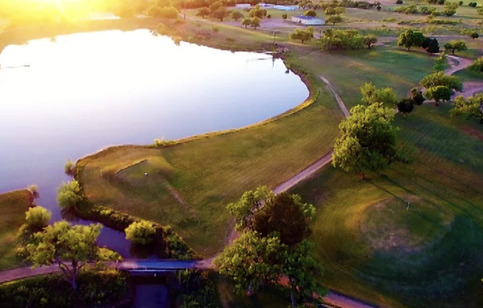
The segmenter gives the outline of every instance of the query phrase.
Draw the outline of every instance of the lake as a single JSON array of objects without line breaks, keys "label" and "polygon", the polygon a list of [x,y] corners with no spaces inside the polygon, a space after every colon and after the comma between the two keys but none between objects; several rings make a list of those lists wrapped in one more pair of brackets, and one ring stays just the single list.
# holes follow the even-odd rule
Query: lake
[{"label": "lake", "polygon": [[[152,144],[155,138],[175,139],[209,132],[246,126],[283,113],[304,101],[308,95],[308,90],[298,76],[287,70],[282,61],[260,53],[224,51],[182,42],[178,46],[169,37],[153,35],[148,29],[131,31],[106,31],[74,34],[30,41],[23,45],[8,45],[0,55],[0,193],[37,184],[41,198],[36,202],[52,211],[54,221],[61,219],[61,214],[56,202],[57,186],[71,179],[63,173],[64,164],[112,145],[129,144]],[[129,253],[122,233],[104,227],[99,242],[117,250],[127,257]]]}]

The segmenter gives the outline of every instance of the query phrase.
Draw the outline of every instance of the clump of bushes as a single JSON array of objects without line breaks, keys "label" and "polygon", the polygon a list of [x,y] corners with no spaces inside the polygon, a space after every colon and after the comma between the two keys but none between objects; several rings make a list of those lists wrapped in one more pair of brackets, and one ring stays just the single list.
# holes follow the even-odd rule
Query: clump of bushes
[{"label": "clump of bushes", "polygon": [[63,275],[59,274],[29,278],[6,283],[0,285],[0,307],[5,308],[30,307],[49,307],[53,308],[62,307],[84,307],[101,306],[105,307],[111,304],[118,304],[124,301],[129,301],[126,295],[130,294],[127,274],[118,271],[113,269],[98,271],[84,271],[79,274],[78,281],[79,288],[77,292],[73,292],[72,288],[64,279]]},{"label": "clump of bushes", "polygon": [[80,186],[78,181],[74,180],[73,181],[62,184],[58,189],[57,201],[60,207],[67,209],[77,207],[84,199],[84,198],[81,192]]}]

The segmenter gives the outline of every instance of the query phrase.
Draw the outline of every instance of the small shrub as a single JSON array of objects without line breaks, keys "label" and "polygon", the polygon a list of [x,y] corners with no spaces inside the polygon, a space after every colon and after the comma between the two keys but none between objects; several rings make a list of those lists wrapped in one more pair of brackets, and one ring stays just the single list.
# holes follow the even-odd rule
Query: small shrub
[{"label": "small shrub", "polygon": [[282,14],[282,17],[285,21],[287,19],[288,15],[286,14]]},{"label": "small shrub", "polygon": [[46,209],[40,206],[34,206],[36,207],[29,208],[25,214],[26,225],[32,229],[35,229],[40,230],[47,226],[51,218],[51,212]]},{"label": "small shrub", "polygon": [[33,185],[28,186],[27,190],[30,192],[33,198],[38,198],[39,196],[38,186],[34,184],[31,184]]},{"label": "small shrub", "polygon": [[152,223],[144,220],[140,220],[142,221],[134,222],[125,229],[126,239],[130,240],[133,243],[139,245],[145,245],[149,244],[153,242],[156,231]]},{"label": "small shrub", "polygon": [[66,174],[70,176],[73,176],[75,171],[75,163],[70,160],[69,160],[65,163],[64,168],[65,175]]},{"label": "small shrub", "polygon": [[481,57],[474,61],[474,62],[470,67],[471,70],[478,72],[483,72],[483,57]]},{"label": "small shrub", "polygon": [[478,38],[479,36],[480,35],[476,32],[472,32],[470,35],[471,38],[474,39]]},{"label": "small shrub", "polygon": [[396,4],[403,4],[403,0],[396,0]]},{"label": "small shrub", "polygon": [[62,184],[58,189],[57,201],[60,207],[65,208],[70,208],[78,206],[83,199],[79,183],[75,180]]},{"label": "small shrub", "polygon": [[468,5],[471,7],[476,8],[477,4],[476,2],[470,2]]}]

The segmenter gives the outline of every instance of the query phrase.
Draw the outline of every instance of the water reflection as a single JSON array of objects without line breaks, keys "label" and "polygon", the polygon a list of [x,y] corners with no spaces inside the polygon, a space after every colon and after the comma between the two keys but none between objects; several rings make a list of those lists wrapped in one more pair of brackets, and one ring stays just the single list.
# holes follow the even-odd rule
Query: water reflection
[{"label": "water reflection", "polygon": [[[68,159],[73,160],[111,145],[122,144],[148,144],[163,136],[172,139],[214,131],[240,127],[280,114],[302,102],[308,96],[308,91],[297,75],[284,73],[286,68],[281,60],[259,61],[270,58],[262,54],[242,52],[229,52],[181,42],[178,47],[169,37],[154,36],[147,30],[128,31],[108,31],[75,34],[31,41],[24,45],[11,45],[4,48],[0,56],[0,193],[37,184],[40,194],[38,203],[52,210],[54,220],[62,219],[56,200],[57,187],[64,181],[71,180],[63,172],[63,166]],[[100,241],[110,247],[122,245],[125,254],[130,254],[122,233],[104,227]]]}]

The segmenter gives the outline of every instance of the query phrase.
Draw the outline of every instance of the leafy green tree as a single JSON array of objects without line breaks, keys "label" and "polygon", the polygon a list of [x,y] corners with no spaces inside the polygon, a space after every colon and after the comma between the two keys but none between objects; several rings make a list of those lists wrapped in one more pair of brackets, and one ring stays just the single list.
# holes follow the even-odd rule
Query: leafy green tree
[{"label": "leafy green tree", "polygon": [[364,47],[363,38],[357,30],[347,30],[331,29],[327,29],[323,31],[324,35],[319,39],[320,45],[323,50],[344,49],[360,49]]},{"label": "leafy green tree", "polygon": [[254,218],[255,213],[259,211],[266,202],[274,197],[273,192],[266,186],[259,186],[254,190],[250,190],[245,192],[242,196],[237,202],[228,204],[226,207],[228,210],[235,218],[236,225],[235,226],[237,231],[249,230],[247,229],[253,230]]},{"label": "leafy green tree", "polygon": [[397,96],[392,88],[388,87],[384,88],[377,88],[371,83],[366,83],[360,88],[362,96],[361,101],[367,105],[370,105],[376,103],[382,103],[386,106],[396,106],[398,101]]},{"label": "leafy green tree", "polygon": [[326,21],[327,23],[331,23],[334,27],[336,23],[341,23],[342,21],[342,17],[339,15],[332,15],[328,17],[327,16]]},{"label": "leafy green tree", "polygon": [[463,87],[462,83],[461,82],[457,77],[453,76],[445,75],[443,71],[439,71],[426,76],[420,81],[420,85],[428,89],[432,87],[439,86],[445,86],[453,90],[462,91]]},{"label": "leafy green tree", "polygon": [[432,67],[437,71],[444,71],[444,70],[446,67],[446,55],[443,51],[440,56],[435,59],[435,65]]},{"label": "leafy green tree", "polygon": [[217,10],[212,10],[210,14],[211,14],[211,16],[220,20],[221,21],[223,21],[225,17],[229,16],[230,15],[230,11],[227,10],[226,7],[222,6],[216,9]]},{"label": "leafy green tree", "polygon": [[368,106],[364,105],[357,105],[351,109],[351,116],[340,124],[341,135],[336,141],[332,158],[332,163],[335,167],[339,167],[348,172],[359,172],[362,179],[365,177],[364,170],[371,170],[376,171],[384,168],[396,159],[396,130],[392,125],[395,113],[393,109],[384,107],[382,103],[375,103]]},{"label": "leafy green tree", "polygon": [[471,32],[469,36],[473,39],[479,38],[479,34],[476,32]]},{"label": "leafy green tree", "polygon": [[96,245],[97,238],[102,227],[100,224],[87,226],[77,225],[73,226],[65,221],[60,221],[46,227],[43,231],[34,234],[30,243],[25,248],[28,259],[35,266],[58,264],[64,275],[65,280],[69,282],[74,290],[78,289],[76,279],[81,269],[90,262],[106,260],[119,260],[119,255],[106,249],[100,248]]},{"label": "leafy green tree", "polygon": [[223,2],[219,0],[218,1],[214,1],[209,7],[209,8],[211,12],[215,11],[220,8],[223,7]]},{"label": "leafy green tree", "polygon": [[451,41],[445,44],[444,47],[447,50],[451,50],[453,56],[454,54],[455,56],[455,51],[462,51],[467,49],[466,43],[464,41],[460,40],[451,40]]},{"label": "leafy green tree", "polygon": [[240,19],[244,18],[244,16],[241,12],[237,11],[232,11],[230,14],[231,18],[236,21],[238,21]]},{"label": "leafy green tree", "polygon": [[442,101],[447,101],[451,99],[451,96],[453,92],[449,87],[445,86],[435,86],[427,89],[426,93],[425,91],[425,96],[430,99],[434,99],[436,107],[437,106],[439,106],[439,102]]},{"label": "leafy green tree", "polygon": [[314,36],[314,28],[312,27],[306,27],[308,28],[301,29],[299,28],[295,29],[295,31],[289,34],[289,38],[292,40],[300,40],[302,44],[303,43],[307,41],[311,41]]},{"label": "leafy green tree", "polygon": [[414,105],[413,100],[408,98],[403,98],[397,105],[398,111],[404,114],[405,115],[409,113],[414,109]]},{"label": "leafy green tree", "polygon": [[377,43],[377,37],[375,35],[371,34],[370,34],[363,37],[363,42],[365,46],[369,49],[376,43]]},{"label": "leafy green tree", "polygon": [[79,183],[75,180],[66,183],[64,182],[58,189],[57,201],[60,207],[65,208],[70,208],[78,206],[83,199]]},{"label": "leafy green tree", "polygon": [[297,303],[303,303],[303,298],[312,298],[315,294],[318,300],[326,294],[327,290],[323,289],[317,282],[316,276],[321,274],[322,268],[312,257],[314,244],[307,240],[303,240],[301,243],[293,247],[290,247],[283,252],[283,256],[282,273],[288,277],[289,283],[291,303],[293,308],[297,307]]},{"label": "leafy green tree", "polygon": [[310,234],[309,222],[315,217],[315,208],[310,204],[306,204],[302,203],[300,196],[287,193],[281,193],[272,198],[267,200],[262,208],[257,211],[254,216],[254,220],[253,229],[263,236],[268,236],[274,233],[278,234],[281,242],[289,246],[293,246],[299,243]]},{"label": "leafy green tree", "polygon": [[205,7],[200,7],[202,8],[199,8],[196,14],[196,16],[201,16],[199,17],[205,18],[206,15],[207,17],[210,13],[211,12],[209,8]]},{"label": "leafy green tree", "polygon": [[420,32],[409,29],[399,35],[397,45],[405,47],[409,51],[410,48],[414,46],[415,47],[421,47],[423,43],[425,38],[423,34]]},{"label": "leafy green tree", "polygon": [[345,12],[345,8],[343,7],[327,7],[329,8],[325,9],[324,14],[328,16],[339,15]]},{"label": "leafy green tree", "polygon": [[483,94],[481,93],[465,99],[462,95],[458,96],[455,100],[454,107],[449,111],[452,116],[460,115],[464,115],[469,118],[470,117],[475,117],[480,120],[480,124],[483,124]]},{"label": "leafy green tree", "polygon": [[243,27],[248,28],[246,27],[251,26],[251,18],[244,18],[241,23]]},{"label": "leafy green tree", "polygon": [[304,16],[315,17],[317,16],[317,14],[315,10],[308,10],[304,12]]},{"label": "leafy green tree", "polygon": [[139,221],[131,223],[125,230],[126,239],[130,240],[133,243],[137,245],[145,245],[149,244],[153,242],[156,231],[152,223],[144,220]]},{"label": "leafy green tree", "polygon": [[46,227],[47,227],[49,222],[51,218],[51,212],[44,208],[40,206],[36,206],[28,209],[26,213],[26,224],[31,230],[40,231]]},{"label": "leafy green tree", "polygon": [[284,245],[280,243],[280,239],[276,236],[268,237],[262,237],[255,231],[246,231],[238,238],[217,257],[215,258],[214,263],[218,268],[220,274],[231,277],[235,283],[235,287],[239,293],[248,290],[248,294],[251,295],[264,283],[276,283],[281,271],[282,257],[280,253]]},{"label": "leafy green tree", "polygon": [[470,67],[471,70],[478,72],[483,72],[483,57],[481,57],[479,58],[473,62],[473,63]]},{"label": "leafy green tree", "polygon": [[264,8],[263,10],[259,5],[254,6],[249,12],[249,16],[253,18],[254,17],[256,17],[262,19],[267,16],[267,12]]},{"label": "leafy green tree", "polygon": [[261,26],[261,19],[257,17],[254,17],[251,19],[250,26],[255,30],[259,27]]}]

